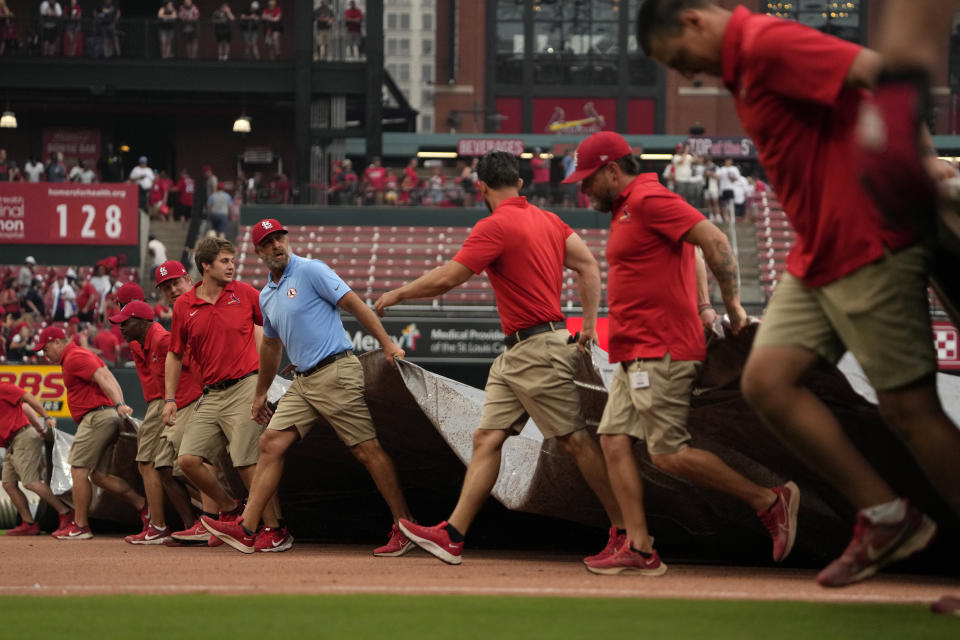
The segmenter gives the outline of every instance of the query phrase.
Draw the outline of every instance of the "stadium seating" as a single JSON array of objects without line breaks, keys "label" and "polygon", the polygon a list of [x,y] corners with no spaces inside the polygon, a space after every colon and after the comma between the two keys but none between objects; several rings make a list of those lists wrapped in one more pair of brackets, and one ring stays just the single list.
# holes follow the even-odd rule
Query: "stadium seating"
[{"label": "stadium seating", "polygon": [[[291,225],[288,229],[292,252],[303,257],[323,260],[332,268],[370,305],[383,293],[411,281],[430,270],[447,262],[455,255],[470,232],[470,227],[406,226]],[[434,301],[411,301],[411,304],[428,305],[438,308],[463,305],[492,307],[495,303],[493,291],[486,274],[482,274]],[[239,254],[238,278],[256,287],[263,286],[266,278],[266,269],[257,257],[252,244],[249,226],[241,226],[237,243]],[[607,265],[604,254],[608,229],[575,229],[596,257],[600,266],[602,281],[606,281]],[[575,275],[568,270],[564,275],[561,297],[563,307],[570,310],[580,306]]]}]

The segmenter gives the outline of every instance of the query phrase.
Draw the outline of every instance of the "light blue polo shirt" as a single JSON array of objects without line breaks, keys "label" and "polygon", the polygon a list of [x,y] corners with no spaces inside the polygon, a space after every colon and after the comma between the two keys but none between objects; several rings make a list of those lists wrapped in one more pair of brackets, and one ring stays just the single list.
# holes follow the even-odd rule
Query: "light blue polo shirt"
[{"label": "light blue polo shirt", "polygon": [[307,370],[325,357],[352,348],[346,335],[336,303],[351,289],[330,267],[320,260],[310,260],[291,254],[291,259],[278,284],[274,283],[271,276],[261,292],[259,300],[263,318],[263,331],[265,336],[280,339],[285,346],[291,362],[299,371]]}]

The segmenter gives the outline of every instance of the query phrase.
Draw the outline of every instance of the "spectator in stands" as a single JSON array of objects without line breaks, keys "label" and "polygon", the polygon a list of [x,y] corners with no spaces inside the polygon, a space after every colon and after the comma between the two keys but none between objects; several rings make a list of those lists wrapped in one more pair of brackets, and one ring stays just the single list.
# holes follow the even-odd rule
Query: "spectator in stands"
[{"label": "spectator in stands", "polygon": [[411,184],[415,187],[419,186],[419,176],[417,172],[417,165],[418,161],[416,157],[411,157],[409,160],[407,165],[404,170],[405,175],[410,178]]},{"label": "spectator in stands", "polygon": [[24,291],[22,301],[22,309],[24,314],[31,313],[41,318],[46,316],[46,308],[42,291],[43,279],[41,275],[35,275],[31,282]]},{"label": "spectator in stands", "polygon": [[692,167],[693,159],[688,146],[684,144],[677,144],[674,155],[671,160],[673,167],[673,178],[675,182],[674,190],[690,204],[695,206],[695,197],[693,193],[693,171]]},{"label": "spectator in stands", "polygon": [[[66,274],[58,276],[52,287],[52,303],[51,307],[52,317],[53,321],[66,321],[75,315],[75,309],[76,295],[75,291],[70,283],[71,280],[76,278],[76,273],[70,268]],[[68,279],[67,274],[71,275]]]},{"label": "spectator in stands", "polygon": [[220,181],[216,175],[214,174],[210,165],[204,165],[202,169],[205,188],[205,196],[209,196],[215,192]]},{"label": "spectator in stands", "polygon": [[80,321],[90,323],[98,321],[98,315],[101,297],[89,278],[86,278],[80,286],[76,301],[77,312],[75,317]]},{"label": "spectator in stands", "polygon": [[178,15],[181,25],[181,33],[185,46],[187,57],[191,59],[196,59],[198,54],[198,32],[199,10],[192,0],[184,0],[178,11]]},{"label": "spectator in stands", "polygon": [[145,156],[140,156],[138,160],[138,165],[131,170],[128,181],[137,184],[139,188],[138,201],[139,209],[145,212],[148,212],[148,201],[150,190],[154,183],[155,179],[154,171],[148,165],[148,158]]},{"label": "spectator in stands", "polygon": [[246,58],[259,60],[258,39],[259,24],[260,20],[259,11],[259,2],[253,1],[239,16],[240,27],[243,37]]},{"label": "spectator in stands", "polygon": [[217,44],[218,61],[228,61],[232,42],[232,23],[235,19],[228,3],[224,2],[220,7],[212,12],[211,16],[211,20],[214,26],[215,39]]},{"label": "spectator in stands", "polygon": [[292,184],[287,175],[281,172],[277,174],[275,179],[271,186],[272,190],[276,197],[276,201],[281,204],[288,204],[291,202],[292,192]]},{"label": "spectator in stands", "polygon": [[12,182],[24,182],[25,178],[21,172],[16,161],[11,160],[8,164],[8,176],[7,181]]},{"label": "spectator in stands", "polygon": [[111,289],[111,283],[107,268],[103,264],[98,264],[95,268],[94,276],[90,277],[90,281],[97,293],[97,297],[96,314],[98,318],[103,316],[104,302]]},{"label": "spectator in stands", "polygon": [[268,6],[263,11],[261,20],[264,25],[264,39],[267,52],[268,58],[272,60],[280,56],[281,52],[281,35],[283,31],[282,17],[282,8],[278,6],[276,0],[268,0]]},{"label": "spectator in stands", "polygon": [[14,20],[14,12],[7,7],[6,0],[0,0],[0,56],[4,55],[8,47],[14,49],[12,45],[17,43],[16,32],[16,26]]},{"label": "spectator in stands", "polygon": [[[562,198],[562,206],[567,208],[576,206],[579,187],[579,183],[561,183],[560,189]],[[572,174],[576,170],[575,152],[575,148],[570,148],[565,151],[561,161],[563,170],[563,174],[564,180]]]},{"label": "spectator in stands", "polygon": [[8,313],[19,314],[21,309],[19,294],[19,285],[16,278],[11,277],[6,280],[5,285],[0,295],[0,308],[4,314]]},{"label": "spectator in stands", "polygon": [[45,171],[44,166],[37,158],[35,155],[31,155],[24,167],[24,172],[26,175],[28,182],[35,183],[40,182]]},{"label": "spectator in stands", "polygon": [[57,52],[57,45],[59,38],[60,21],[62,16],[62,9],[59,3],[55,0],[43,0],[40,5],[40,34],[42,41],[42,50],[44,56],[54,56]]},{"label": "spectator in stands", "polygon": [[329,54],[330,42],[330,38],[335,19],[334,12],[327,0],[321,0],[314,10],[314,18],[316,34],[315,44],[316,48],[314,56],[314,60],[326,60]]},{"label": "spectator in stands", "polygon": [[380,157],[373,157],[372,161],[363,174],[363,183],[360,188],[365,192],[372,192],[375,204],[382,206],[385,187],[386,175],[386,171],[382,166]]},{"label": "spectator in stands", "polygon": [[169,215],[169,209],[168,204],[169,194],[175,185],[164,170],[160,170],[150,188],[148,200],[150,219],[156,220]]},{"label": "spectator in stands", "polygon": [[68,339],[74,344],[87,350],[94,351],[91,339],[90,323],[82,322],[76,315],[68,321],[68,326],[65,333]]},{"label": "spectator in stands", "polygon": [[32,256],[28,256],[24,259],[24,263],[20,268],[17,280],[18,284],[22,287],[28,286],[33,280],[36,268],[36,259]]},{"label": "spectator in stands", "polygon": [[121,158],[116,154],[113,143],[107,143],[105,150],[98,162],[98,168],[101,182],[118,183],[124,180],[124,173]]},{"label": "spectator in stands", "polygon": [[96,12],[98,31],[101,41],[102,49],[102,53],[105,58],[109,58],[113,56],[120,56],[121,54],[117,24],[120,17],[120,9],[114,4],[113,0],[102,0],[102,2],[97,8]]},{"label": "spectator in stands", "polygon": [[440,166],[434,166],[432,174],[429,179],[428,184],[429,201],[434,205],[438,205],[442,204],[445,198],[445,184],[446,180],[443,174]]},{"label": "spectator in stands", "polygon": [[90,184],[96,181],[96,174],[94,170],[89,167],[89,161],[85,160],[78,160],[74,168],[72,168],[68,176],[68,180],[72,182],[77,182],[85,184]]},{"label": "spectator in stands", "polygon": [[355,204],[356,195],[358,190],[358,177],[352,169],[352,161],[349,159],[344,159],[342,163],[341,168],[334,176],[333,181],[333,186],[331,190],[335,204],[344,205],[350,205]]},{"label": "spectator in stands", "polygon": [[34,354],[30,347],[35,333],[30,325],[24,324],[15,332],[11,338],[6,350],[6,357],[9,362],[22,362],[29,356]]},{"label": "spectator in stands", "polygon": [[154,306],[155,319],[165,328],[169,330],[172,323],[172,309],[165,304],[162,300],[158,300]]},{"label": "spectator in stands", "polygon": [[44,318],[47,314],[47,306],[43,299],[43,295],[41,288],[43,285],[43,276],[36,274],[24,290],[21,286],[23,293],[23,300],[21,304],[24,313],[33,313],[39,318]]},{"label": "spectator in stands", "polygon": [[229,216],[230,208],[233,202],[232,198],[224,189],[224,183],[218,183],[215,191],[208,197],[206,205],[212,229],[221,237],[225,237]]},{"label": "spectator in stands", "polygon": [[734,184],[741,176],[739,169],[734,163],[733,158],[726,158],[723,166],[717,170],[720,194],[720,209],[721,221],[726,222],[729,216],[734,215]]},{"label": "spectator in stands", "polygon": [[550,192],[551,188],[550,179],[550,160],[542,157],[542,149],[535,146],[531,162],[533,189],[533,200],[535,205],[542,208],[548,205],[550,201]]},{"label": "spectator in stands", "polygon": [[50,154],[50,160],[44,170],[46,179],[49,182],[57,183],[66,181],[68,173],[63,161],[63,156],[62,152],[54,152]]},{"label": "spectator in stands", "polygon": [[357,7],[355,0],[350,0],[349,5],[344,15],[346,31],[346,54],[347,58],[360,59],[363,42],[362,30],[363,16],[363,11]]},{"label": "spectator in stands", "polygon": [[703,208],[703,193],[705,184],[704,173],[705,171],[703,157],[697,154],[693,154],[691,170],[692,176],[691,197],[692,199],[690,203],[695,207],[699,209]]},{"label": "spectator in stands", "polygon": [[82,17],[83,11],[78,0],[70,0],[65,12],[64,21],[64,55],[70,57],[78,57],[82,55],[83,49]]},{"label": "spectator in stands", "polygon": [[0,182],[9,182],[9,164],[7,158],[7,153],[4,148],[0,148]]},{"label": "spectator in stands", "polygon": [[462,205],[468,207],[472,207],[474,203],[474,199],[476,191],[475,174],[471,165],[461,161],[461,168],[459,174],[459,182],[463,197]]},{"label": "spectator in stands", "polygon": [[384,203],[393,206],[397,205],[399,188],[398,177],[392,168],[387,168],[386,173],[384,199]]},{"label": "spectator in stands", "polygon": [[159,240],[151,233],[147,244],[148,254],[151,260],[152,268],[155,268],[167,261],[167,256],[165,244]]},{"label": "spectator in stands", "polygon": [[195,184],[187,169],[182,168],[179,180],[171,190],[176,193],[176,201],[174,213],[174,220],[183,220],[187,223],[190,219],[192,214]]},{"label": "spectator in stands", "polygon": [[703,167],[704,191],[704,199],[710,221],[717,222],[722,220],[720,212],[719,201],[719,186],[717,173],[718,169],[709,156],[704,158]]},{"label": "spectator in stands", "polygon": [[108,328],[101,330],[90,328],[89,331],[91,338],[93,349],[102,359],[111,364],[116,365],[120,359],[120,346],[121,342],[113,331]]},{"label": "spectator in stands", "polygon": [[173,53],[176,27],[178,16],[177,10],[172,0],[167,0],[160,8],[157,15],[158,21],[158,32],[161,49],[161,59],[169,59],[173,57]]},{"label": "spectator in stands", "polygon": [[734,203],[734,215],[737,220],[741,220],[745,217],[746,213],[747,185],[746,179],[741,175],[733,181]]},{"label": "spectator in stands", "polygon": [[419,178],[411,178],[410,174],[405,172],[402,178],[398,195],[398,204],[404,206],[416,203],[419,204],[419,190],[417,186],[419,182]]}]

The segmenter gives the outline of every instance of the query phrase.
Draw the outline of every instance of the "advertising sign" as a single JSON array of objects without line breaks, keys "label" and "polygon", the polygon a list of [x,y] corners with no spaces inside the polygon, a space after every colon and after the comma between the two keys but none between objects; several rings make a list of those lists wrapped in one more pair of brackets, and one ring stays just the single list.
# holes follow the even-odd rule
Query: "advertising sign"
[{"label": "advertising sign", "polygon": [[935,321],[933,325],[934,341],[940,368],[942,370],[960,370],[960,331],[949,322]]},{"label": "advertising sign", "polygon": [[458,154],[461,156],[481,156],[492,151],[501,151],[509,153],[515,156],[520,156],[524,151],[524,141],[521,139],[460,139],[458,142]]},{"label": "advertising sign", "polygon": [[69,418],[70,416],[62,370],[60,366],[44,365],[0,365],[0,381],[15,385],[34,395],[41,403],[49,414],[58,418]]},{"label": "advertising sign", "polygon": [[698,136],[688,138],[684,143],[690,146],[691,152],[695,154],[715,158],[755,159],[757,155],[756,147],[750,138],[743,137],[709,137]]},{"label": "advertising sign", "polygon": [[0,244],[134,245],[139,244],[137,186],[132,184],[26,183],[0,183]]},{"label": "advertising sign", "polygon": [[51,153],[60,152],[64,154],[64,162],[69,171],[79,160],[86,161],[88,168],[95,168],[100,155],[100,145],[101,135],[98,129],[78,129],[44,128],[42,132],[42,161],[45,162],[49,160]]}]

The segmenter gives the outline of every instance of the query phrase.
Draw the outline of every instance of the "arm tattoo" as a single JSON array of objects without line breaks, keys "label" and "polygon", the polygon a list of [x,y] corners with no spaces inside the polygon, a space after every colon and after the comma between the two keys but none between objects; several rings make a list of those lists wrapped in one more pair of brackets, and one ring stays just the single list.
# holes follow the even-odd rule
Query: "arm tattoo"
[{"label": "arm tattoo", "polygon": [[705,251],[705,258],[718,282],[724,301],[735,300],[739,298],[738,277],[738,265],[726,236],[715,240],[708,256]]}]

